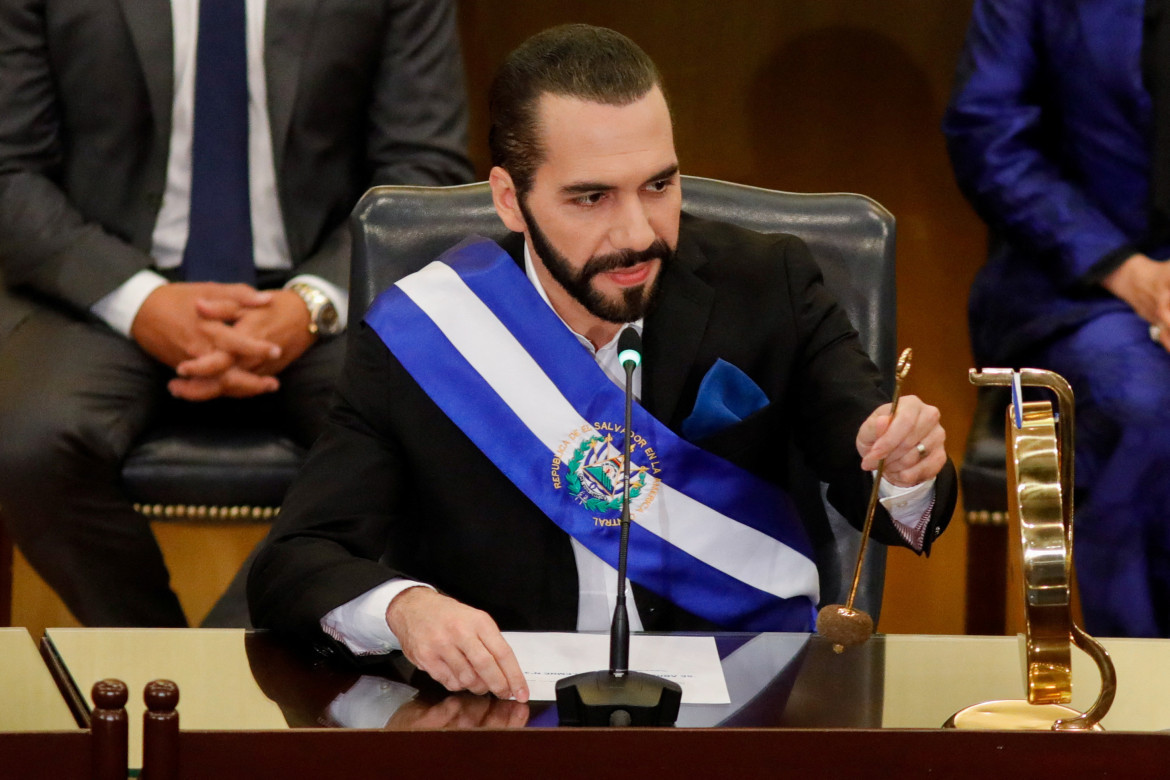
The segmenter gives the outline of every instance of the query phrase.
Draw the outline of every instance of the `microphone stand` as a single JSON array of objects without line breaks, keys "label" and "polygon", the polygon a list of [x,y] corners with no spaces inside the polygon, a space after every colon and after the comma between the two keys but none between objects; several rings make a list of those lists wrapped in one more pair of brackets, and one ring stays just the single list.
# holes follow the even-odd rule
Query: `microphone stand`
[{"label": "microphone stand", "polygon": [[623,468],[624,480],[618,568],[618,589],[610,637],[610,667],[608,671],[594,671],[563,678],[555,684],[559,724],[577,726],[672,726],[676,721],[681,700],[681,688],[677,683],[649,674],[628,671],[630,633],[626,600],[626,582],[630,519],[630,484],[632,441],[632,392],[633,373],[641,358],[640,338],[633,328],[625,328],[619,340],[619,356],[626,374]]}]

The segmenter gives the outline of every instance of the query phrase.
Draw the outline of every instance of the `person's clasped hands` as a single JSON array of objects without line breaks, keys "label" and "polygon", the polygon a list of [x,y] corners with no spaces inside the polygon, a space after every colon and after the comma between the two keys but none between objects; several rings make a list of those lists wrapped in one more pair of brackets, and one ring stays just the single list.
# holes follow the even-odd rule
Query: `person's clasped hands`
[{"label": "person's clasped hands", "polygon": [[309,313],[300,296],[289,290],[259,291],[248,285],[207,282],[179,282],[160,286],[145,299],[132,325],[131,336],[147,352],[176,371],[176,377],[167,384],[171,395],[188,401],[204,401],[223,396],[241,398],[273,392],[279,388],[277,374],[305,351],[316,338],[309,332]]},{"label": "person's clasped hands", "polygon": [[1101,285],[1114,295],[1124,301],[1140,316],[1150,324],[1150,337],[1170,351],[1170,263],[1155,260],[1144,254],[1138,253],[1129,257],[1101,281]]}]

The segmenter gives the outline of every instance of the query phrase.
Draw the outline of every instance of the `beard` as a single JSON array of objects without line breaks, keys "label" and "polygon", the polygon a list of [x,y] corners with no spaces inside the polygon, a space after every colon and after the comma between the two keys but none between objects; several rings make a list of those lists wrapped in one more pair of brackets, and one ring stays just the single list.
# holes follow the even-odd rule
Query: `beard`
[{"label": "beard", "polygon": [[[574,269],[568,258],[551,244],[521,198],[519,204],[531,237],[534,249],[555,281],[592,315],[611,323],[630,323],[642,318],[650,311],[657,300],[663,268],[674,260],[676,252],[660,237],[644,250],[624,250],[591,257],[580,270]],[[593,279],[599,274],[628,268],[656,259],[660,260],[659,272],[647,283],[622,289],[619,297],[607,296],[593,285]]]}]

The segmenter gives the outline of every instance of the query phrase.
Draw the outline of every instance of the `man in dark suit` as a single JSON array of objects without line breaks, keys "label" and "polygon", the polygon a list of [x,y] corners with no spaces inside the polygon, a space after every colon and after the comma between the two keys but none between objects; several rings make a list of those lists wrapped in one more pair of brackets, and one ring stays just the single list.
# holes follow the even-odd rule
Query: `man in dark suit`
[{"label": "man in dark suit", "polygon": [[198,401],[216,415],[229,396],[285,416],[293,435],[307,444],[316,435],[344,347],[334,336],[344,325],[349,252],[346,216],[367,186],[382,183],[451,184],[472,176],[465,154],[465,104],[453,2],[425,0],[16,0],[0,6],[0,261],[4,284],[0,338],[0,506],[22,551],[83,623],[94,625],[185,625],[147,521],[135,513],[117,486],[121,461],[135,439],[165,405]]},{"label": "man in dark suit", "polygon": [[[639,486],[638,545],[657,546],[633,575],[634,630],[737,628],[808,630],[816,593],[789,586],[816,566],[799,554],[800,519],[786,546],[778,543],[782,511],[773,491],[787,480],[789,442],[798,444],[842,512],[860,522],[878,459],[885,458],[889,512],[878,515],[875,537],[924,551],[948,520],[955,495],[937,410],[908,395],[891,423],[877,374],[802,243],[790,235],[768,236],[683,215],[670,116],[654,64],[630,40],[609,30],[574,24],[540,33],[511,54],[492,86],[491,184],[496,211],[515,235],[501,249],[481,240],[466,242],[380,297],[348,356],[336,406],[252,571],[248,590],[255,624],[296,633],[323,648],[367,655],[397,649],[447,687],[525,700],[528,690],[500,629],[604,630],[612,613],[613,503],[577,490],[587,477],[607,484],[604,458],[588,477],[578,460],[606,450],[612,426],[587,412],[621,397],[617,334],[628,325],[644,333],[645,361],[633,377],[642,404],[635,421]],[[765,547],[759,590],[780,582],[782,608],[764,618],[738,608],[725,594],[753,575],[737,569],[740,559],[754,559]],[[697,506],[706,498],[752,504],[761,495],[768,519],[745,534],[732,509]],[[716,425],[701,408],[740,393],[759,399]],[[682,473],[684,459],[694,457],[698,481],[720,471],[709,497]]]}]

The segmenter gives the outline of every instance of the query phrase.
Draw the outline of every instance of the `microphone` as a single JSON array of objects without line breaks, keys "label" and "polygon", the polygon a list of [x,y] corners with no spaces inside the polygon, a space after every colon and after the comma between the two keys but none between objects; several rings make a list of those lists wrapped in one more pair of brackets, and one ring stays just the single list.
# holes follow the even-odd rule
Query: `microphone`
[{"label": "microphone", "polygon": [[634,327],[626,327],[618,337],[619,360],[625,371],[625,417],[623,453],[623,494],[618,569],[618,588],[614,614],[611,625],[609,670],[584,673],[560,679],[555,686],[560,725],[601,726],[671,726],[677,718],[681,699],[681,687],[676,683],[656,676],[628,670],[630,633],[626,600],[626,582],[630,521],[630,482],[632,439],[633,372],[641,361],[641,339]]},{"label": "microphone", "polygon": [[616,674],[624,674],[628,672],[629,627],[626,600],[626,581],[628,542],[630,519],[629,512],[631,457],[632,451],[631,442],[633,387],[633,372],[641,361],[641,338],[635,328],[626,326],[620,334],[617,347],[619,361],[625,371],[625,415],[623,465],[623,497],[620,533],[617,598],[611,627],[610,672]]},{"label": "microphone", "polygon": [[619,336],[617,347],[619,362],[626,371],[627,381],[626,390],[627,409],[630,405],[632,394],[632,372],[641,362],[641,353],[642,349],[641,338],[637,331],[632,327],[626,327]]}]

